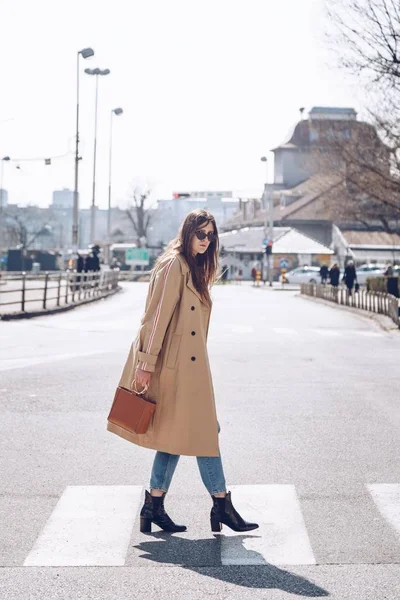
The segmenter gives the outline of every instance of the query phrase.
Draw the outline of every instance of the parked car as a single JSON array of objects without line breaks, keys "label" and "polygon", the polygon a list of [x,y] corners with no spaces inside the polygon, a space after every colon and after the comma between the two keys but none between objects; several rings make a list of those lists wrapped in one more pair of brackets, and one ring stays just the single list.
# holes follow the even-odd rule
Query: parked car
[{"label": "parked car", "polygon": [[[321,267],[305,266],[303,267],[299,267],[291,271],[286,274],[286,282],[291,284],[312,283],[320,283],[320,277],[319,273]],[[282,282],[282,274],[279,278],[279,281]]]},{"label": "parked car", "polygon": [[371,278],[383,276],[385,272],[387,267],[381,264],[366,264],[356,268],[357,276],[357,280],[360,285],[366,284],[368,278]]}]

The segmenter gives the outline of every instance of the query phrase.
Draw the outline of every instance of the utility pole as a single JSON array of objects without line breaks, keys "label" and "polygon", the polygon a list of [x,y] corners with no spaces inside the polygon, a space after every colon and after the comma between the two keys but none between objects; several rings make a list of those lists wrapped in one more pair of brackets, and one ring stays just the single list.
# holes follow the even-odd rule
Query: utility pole
[{"label": "utility pole", "polygon": [[263,277],[263,280],[267,279],[271,288],[273,284],[272,252],[273,236],[273,223],[274,213],[273,198],[271,190],[269,189],[268,178],[268,166],[267,157],[263,156],[260,160],[266,164],[265,180],[263,196],[263,206],[265,214],[264,227],[264,238],[265,244],[263,260],[264,266],[264,272],[266,272],[266,278]]},{"label": "utility pole", "polygon": [[110,74],[110,70],[97,68],[93,69],[87,68],[84,72],[89,75],[93,75],[96,77],[95,94],[95,114],[94,137],[93,169],[92,188],[91,218],[90,221],[90,243],[94,245],[96,236],[95,230],[96,222],[96,170],[97,148],[97,144],[98,100],[98,86],[99,76],[105,76]]},{"label": "utility pole", "polygon": [[274,210],[272,190],[268,190],[268,184],[266,184],[266,188],[268,212],[268,222],[269,220],[268,229],[268,234],[269,242],[271,250],[268,255],[268,276],[269,286],[272,287],[273,283],[273,270],[272,245],[274,240],[273,237],[273,224]]},{"label": "utility pole", "polygon": [[77,52],[76,95],[76,129],[75,148],[74,171],[74,184],[73,207],[72,243],[73,257],[76,260],[79,241],[78,231],[79,227],[79,201],[78,180],[79,160],[80,162],[79,149],[79,118],[80,114],[79,97],[79,79],[80,57],[87,59],[93,56],[94,52],[92,48],[85,48],[82,50]]}]

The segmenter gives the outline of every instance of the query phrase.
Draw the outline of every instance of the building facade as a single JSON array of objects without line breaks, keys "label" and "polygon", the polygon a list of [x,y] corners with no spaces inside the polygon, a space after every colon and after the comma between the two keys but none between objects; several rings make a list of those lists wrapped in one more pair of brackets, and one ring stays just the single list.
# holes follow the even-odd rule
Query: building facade
[{"label": "building facade", "polygon": [[[341,264],[354,254],[346,254],[345,243],[341,243],[334,226],[354,237],[350,232],[363,230],[368,237],[368,231],[377,234],[370,237],[374,240],[375,251],[370,247],[366,253],[358,252],[354,257],[357,263],[361,257],[382,256],[387,249],[382,241],[382,225],[375,223],[364,224],[360,221],[356,223],[350,221],[346,214],[346,206],[353,202],[353,190],[346,176],[346,167],[343,157],[343,150],[348,144],[363,149],[370,164],[375,164],[385,171],[389,166],[389,156],[386,148],[373,125],[357,120],[357,113],[353,108],[315,107],[309,112],[308,118],[302,118],[293,128],[288,139],[284,143],[273,149],[274,157],[274,182],[266,187],[268,192],[272,198],[274,226],[292,227],[335,251],[338,259]],[[264,225],[267,217],[262,199],[242,203],[237,212],[225,226],[226,230],[242,227],[251,227]]]}]

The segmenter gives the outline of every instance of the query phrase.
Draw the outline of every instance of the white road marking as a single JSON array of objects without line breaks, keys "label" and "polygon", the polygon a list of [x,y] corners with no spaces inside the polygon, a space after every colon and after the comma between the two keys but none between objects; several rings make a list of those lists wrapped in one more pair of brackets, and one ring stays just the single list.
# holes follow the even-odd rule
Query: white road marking
[{"label": "white road marking", "polygon": [[377,507],[381,514],[390,524],[400,536],[400,484],[369,484],[367,487]]},{"label": "white road marking", "polygon": [[0,372],[15,369],[34,366],[37,365],[61,361],[100,354],[109,354],[117,351],[115,350],[110,350],[109,345],[107,349],[82,352],[74,352],[62,354],[52,354],[36,357],[13,358],[9,359],[2,358],[0,364]]},{"label": "white road marking", "polygon": [[233,533],[228,527],[223,527],[221,545],[221,559],[223,565],[257,565],[269,563],[277,565],[303,565],[316,564],[294,485],[272,484],[270,485],[255,485],[231,486],[233,503],[246,520],[260,523],[260,528],[244,534]]},{"label": "white road marking", "polygon": [[273,330],[275,333],[287,335],[295,335],[295,336],[299,335],[299,331],[289,328],[273,328]]},{"label": "white road marking", "polygon": [[24,566],[123,566],[124,564],[133,526],[141,500],[143,486],[68,486],[65,490],[31,551],[24,562]]},{"label": "white road marking", "polygon": [[334,331],[336,330],[322,329],[313,329],[309,331],[313,331],[318,334],[323,336],[334,337],[338,337],[344,334],[341,333],[343,332]]},{"label": "white road marking", "polygon": [[355,334],[364,336],[369,337],[384,337],[384,334],[382,333],[370,331],[360,331],[359,330],[350,333],[355,333]]},{"label": "white road marking", "polygon": [[254,328],[253,326],[235,325],[230,327],[231,331],[231,332],[240,334],[245,333],[252,333],[254,332]]}]

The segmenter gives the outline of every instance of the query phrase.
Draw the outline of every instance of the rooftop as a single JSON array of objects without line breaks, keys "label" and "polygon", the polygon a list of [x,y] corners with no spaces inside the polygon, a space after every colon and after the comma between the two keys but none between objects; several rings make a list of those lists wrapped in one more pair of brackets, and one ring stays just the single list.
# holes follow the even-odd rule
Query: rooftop
[{"label": "rooftop", "polygon": [[[291,227],[274,227],[273,232],[273,254],[334,254],[331,249]],[[246,227],[241,229],[231,231],[220,234],[220,244],[227,250],[238,252],[258,253],[263,251],[264,227]]]}]

